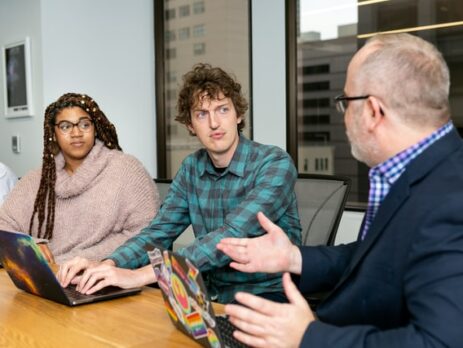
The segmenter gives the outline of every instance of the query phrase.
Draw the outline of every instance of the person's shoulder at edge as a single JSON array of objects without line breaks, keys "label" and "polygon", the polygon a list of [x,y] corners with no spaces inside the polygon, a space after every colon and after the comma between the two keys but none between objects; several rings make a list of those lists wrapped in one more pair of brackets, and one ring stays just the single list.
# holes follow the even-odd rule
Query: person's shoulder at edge
[{"label": "person's shoulder at edge", "polygon": [[133,155],[114,149],[108,151],[110,151],[111,160],[109,161],[109,165],[115,165],[130,168],[138,167],[139,168],[143,168],[146,172],[146,169],[142,163],[138,158]]},{"label": "person's shoulder at edge", "polygon": [[10,168],[1,162],[0,163],[0,178],[8,177],[16,177],[16,176]]},{"label": "person's shoulder at edge", "polygon": [[288,153],[280,147],[276,145],[270,144],[264,144],[251,140],[244,138],[251,148],[255,149],[256,150],[254,151],[263,156],[274,155],[274,156],[279,158],[281,157],[290,159],[290,157]]},{"label": "person's shoulder at edge", "polygon": [[245,138],[244,144],[249,148],[249,163],[253,163],[254,165],[259,167],[263,165],[267,164],[271,162],[278,162],[281,167],[281,164],[283,168],[287,168],[295,172],[296,170],[294,163],[290,155],[284,150],[278,146],[269,144],[264,144],[250,140]]}]

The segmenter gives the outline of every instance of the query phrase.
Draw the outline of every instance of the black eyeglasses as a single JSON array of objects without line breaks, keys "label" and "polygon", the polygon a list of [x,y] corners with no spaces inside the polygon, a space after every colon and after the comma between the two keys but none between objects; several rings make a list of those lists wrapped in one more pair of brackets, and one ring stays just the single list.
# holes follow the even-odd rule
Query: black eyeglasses
[{"label": "black eyeglasses", "polygon": [[71,133],[74,127],[77,126],[80,131],[85,132],[89,132],[92,126],[93,122],[91,119],[87,118],[81,118],[77,123],[73,123],[69,121],[64,120],[59,122],[60,123],[55,124],[61,132],[61,133],[66,135]]},{"label": "black eyeglasses", "polygon": [[349,97],[343,94],[342,95],[336,96],[334,99],[337,111],[343,114],[346,112],[348,105],[349,101],[356,100],[366,99],[370,97],[370,95],[358,96]]}]

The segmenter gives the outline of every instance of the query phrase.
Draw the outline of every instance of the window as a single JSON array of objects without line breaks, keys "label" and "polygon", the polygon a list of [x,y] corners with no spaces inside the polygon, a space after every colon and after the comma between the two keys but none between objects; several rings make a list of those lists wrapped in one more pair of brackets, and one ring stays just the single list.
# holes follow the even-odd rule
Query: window
[{"label": "window", "polygon": [[165,19],[168,20],[174,19],[176,15],[176,10],[172,8],[173,9],[169,9],[165,11]]},{"label": "window", "polygon": [[201,14],[205,12],[205,5],[204,1],[201,1],[193,3],[193,13],[196,14]]},{"label": "window", "polygon": [[168,48],[166,51],[166,59],[172,59],[176,58],[176,48]]},{"label": "window", "polygon": [[205,34],[205,28],[204,24],[198,24],[200,25],[195,25],[193,28],[193,37],[203,37]]},{"label": "window", "polygon": [[330,107],[330,99],[325,97],[326,98],[321,98],[305,99],[303,100],[303,104],[304,108],[326,108]]},{"label": "window", "polygon": [[190,28],[188,27],[184,27],[186,28],[180,28],[179,31],[179,40],[184,40],[189,39],[190,35]]},{"label": "window", "polygon": [[165,32],[165,41],[168,42],[175,41],[176,39],[176,35],[175,31],[171,30]]},{"label": "window", "polygon": [[183,5],[185,6],[180,6],[179,9],[179,17],[185,17],[190,15],[190,6],[188,5]]},{"label": "window", "polygon": [[195,43],[193,46],[193,52],[194,56],[203,55],[204,55],[206,51],[206,47],[205,43]]},{"label": "window", "polygon": [[304,115],[302,118],[302,124],[305,125],[315,125],[326,124],[330,124],[330,115],[328,114],[320,114],[316,115]]},{"label": "window", "polygon": [[350,176],[353,183],[349,200],[353,202],[366,202],[368,198],[368,167],[353,158],[345,132],[343,116],[336,113],[333,97],[342,93],[346,76],[347,65],[353,55],[369,36],[375,33],[391,30],[400,30],[420,36],[434,43],[443,54],[450,68],[451,78],[450,100],[453,121],[459,131],[463,135],[463,109],[459,106],[463,98],[463,55],[457,47],[463,47],[463,7],[459,0],[433,0],[421,1],[403,0],[387,1],[335,0],[329,1],[300,0],[286,2],[287,9],[288,105],[288,151],[295,160],[299,173],[324,173]]},{"label": "window", "polygon": [[324,90],[330,90],[330,81],[318,81],[316,82],[309,82],[303,83],[302,88],[303,92],[317,91]]},{"label": "window", "polygon": [[177,90],[173,89],[168,89],[166,92],[166,99],[169,101],[175,101],[177,97]]},{"label": "window", "polygon": [[[157,143],[158,178],[172,178],[178,170],[183,159],[189,154],[201,147],[196,137],[190,136],[185,126],[175,121],[178,89],[182,82],[182,76],[190,70],[195,63],[206,62],[220,67],[236,76],[241,85],[247,99],[251,102],[250,65],[250,49],[251,45],[250,32],[250,0],[204,0],[200,1],[174,0],[154,0],[155,21],[155,60]],[[251,139],[252,120],[250,112],[245,115],[246,124],[244,135]]]},{"label": "window", "polygon": [[302,72],[303,76],[309,75],[324,74],[329,73],[330,71],[330,66],[327,64],[321,64],[323,65],[307,66],[303,66],[302,68]]},{"label": "window", "polygon": [[177,81],[177,75],[175,71],[169,71],[168,73],[167,71],[166,78],[166,82],[169,83],[176,83]]}]

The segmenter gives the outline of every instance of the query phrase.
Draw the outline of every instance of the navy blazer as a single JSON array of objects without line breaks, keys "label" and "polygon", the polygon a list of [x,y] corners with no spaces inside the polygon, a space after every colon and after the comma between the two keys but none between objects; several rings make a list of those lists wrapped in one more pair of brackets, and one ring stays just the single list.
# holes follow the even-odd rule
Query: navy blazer
[{"label": "navy blazer", "polygon": [[301,247],[303,262],[299,288],[305,293],[334,289],[317,309],[318,320],[310,324],[304,335],[301,347],[372,347],[376,348],[387,347],[463,347],[463,144],[457,132],[453,130],[433,144],[407,166],[406,170],[393,186],[380,207],[364,241],[359,241],[346,245],[330,247]]}]

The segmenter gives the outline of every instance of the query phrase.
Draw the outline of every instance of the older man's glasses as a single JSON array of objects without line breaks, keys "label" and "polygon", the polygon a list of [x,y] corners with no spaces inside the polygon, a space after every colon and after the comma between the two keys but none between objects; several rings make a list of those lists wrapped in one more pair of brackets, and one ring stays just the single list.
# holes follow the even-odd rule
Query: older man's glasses
[{"label": "older man's glasses", "polygon": [[77,123],[73,123],[69,121],[64,120],[57,123],[54,125],[59,129],[61,133],[66,135],[71,133],[73,129],[73,128],[77,126],[79,130],[85,133],[90,131],[92,128],[93,122],[91,119],[87,118],[82,118],[84,119],[80,119]]},{"label": "older man's glasses", "polygon": [[343,94],[334,98],[335,103],[337,111],[343,115],[346,111],[348,107],[349,101],[357,100],[366,99],[370,97],[370,95],[358,96],[349,97]]}]

